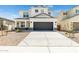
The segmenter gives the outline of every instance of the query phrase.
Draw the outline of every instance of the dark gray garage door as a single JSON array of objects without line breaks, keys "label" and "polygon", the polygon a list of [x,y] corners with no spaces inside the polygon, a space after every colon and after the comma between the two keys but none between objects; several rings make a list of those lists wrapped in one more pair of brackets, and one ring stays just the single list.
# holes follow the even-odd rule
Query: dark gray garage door
[{"label": "dark gray garage door", "polygon": [[34,22],[33,27],[34,30],[53,30],[53,22]]}]

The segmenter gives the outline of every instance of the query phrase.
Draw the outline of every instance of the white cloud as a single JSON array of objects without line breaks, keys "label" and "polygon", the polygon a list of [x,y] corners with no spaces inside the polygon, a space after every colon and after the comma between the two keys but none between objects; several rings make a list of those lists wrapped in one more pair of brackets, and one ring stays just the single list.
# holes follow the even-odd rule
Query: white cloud
[{"label": "white cloud", "polygon": [[0,17],[1,17],[13,20],[15,18],[19,17],[19,15],[17,14],[15,14],[7,12],[0,12]]},{"label": "white cloud", "polygon": [[19,16],[15,14],[11,14],[13,15],[9,15],[11,16],[7,18],[14,20],[14,18],[18,18]]}]

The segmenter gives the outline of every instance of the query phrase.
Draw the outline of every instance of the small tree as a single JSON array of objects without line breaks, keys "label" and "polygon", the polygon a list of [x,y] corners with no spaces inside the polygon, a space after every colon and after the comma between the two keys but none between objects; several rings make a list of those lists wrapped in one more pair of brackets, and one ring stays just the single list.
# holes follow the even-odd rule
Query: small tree
[{"label": "small tree", "polygon": [[73,30],[69,31],[68,30],[69,36],[69,37],[74,38],[74,35],[75,31]]}]

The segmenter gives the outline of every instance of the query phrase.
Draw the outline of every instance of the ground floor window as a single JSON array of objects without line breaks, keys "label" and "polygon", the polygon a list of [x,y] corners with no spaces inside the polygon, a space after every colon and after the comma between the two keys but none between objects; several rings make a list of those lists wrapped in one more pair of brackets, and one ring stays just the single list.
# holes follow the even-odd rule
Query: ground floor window
[{"label": "ground floor window", "polygon": [[25,22],[21,22],[21,27],[25,27]]}]

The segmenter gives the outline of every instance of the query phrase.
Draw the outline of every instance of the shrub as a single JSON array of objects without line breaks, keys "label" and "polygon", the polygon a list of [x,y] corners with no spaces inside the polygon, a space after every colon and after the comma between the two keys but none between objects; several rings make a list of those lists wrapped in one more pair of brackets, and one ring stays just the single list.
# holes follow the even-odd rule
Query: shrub
[{"label": "shrub", "polygon": [[16,32],[21,32],[21,30],[20,29],[16,29]]}]

